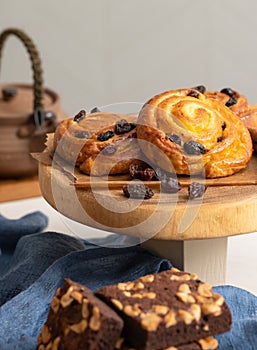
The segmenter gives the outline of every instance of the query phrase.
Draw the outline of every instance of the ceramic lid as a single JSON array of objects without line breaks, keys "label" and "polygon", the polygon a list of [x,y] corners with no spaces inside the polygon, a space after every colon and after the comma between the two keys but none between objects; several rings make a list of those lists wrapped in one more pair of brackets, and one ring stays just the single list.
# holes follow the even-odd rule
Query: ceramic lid
[{"label": "ceramic lid", "polygon": [[[33,112],[33,107],[34,95],[33,86],[28,84],[10,83],[6,84],[0,84],[0,125],[13,125],[22,124],[28,120],[32,116]],[[44,89],[43,104],[45,112],[54,110],[59,109],[59,96],[53,91],[49,89]]]}]

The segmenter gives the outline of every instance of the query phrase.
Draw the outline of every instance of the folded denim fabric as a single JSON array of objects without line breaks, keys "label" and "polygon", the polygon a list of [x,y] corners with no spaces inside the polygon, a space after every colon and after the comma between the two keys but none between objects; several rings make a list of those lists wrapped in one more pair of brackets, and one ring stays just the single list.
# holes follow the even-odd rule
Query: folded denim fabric
[{"label": "folded denim fabric", "polygon": [[46,227],[48,223],[48,218],[42,213],[38,211],[31,213],[20,218],[15,220],[9,219],[5,217],[0,214],[0,247],[2,251],[13,251],[18,241],[22,236],[36,233],[42,231]]},{"label": "folded denim fabric", "polygon": [[[135,279],[146,274],[159,272],[171,268],[171,262],[154,255],[140,246],[134,246],[127,248],[105,248],[56,232],[33,233],[28,228],[29,235],[24,236],[19,239],[12,254],[8,251],[8,263],[0,273],[0,333],[0,350],[35,350],[37,338],[41,328],[47,317],[50,302],[57,288],[61,286],[65,277],[70,278],[85,285],[94,291],[102,286]],[[217,337],[220,344],[219,350],[241,349],[246,350],[257,350],[257,297],[241,289],[229,286],[215,287],[216,291],[222,294],[230,307],[233,317],[233,326],[231,331]],[[0,259],[0,265],[6,261],[6,254],[1,254]],[[5,240],[2,235],[0,241],[6,247]],[[18,224],[14,220],[13,225]]]}]

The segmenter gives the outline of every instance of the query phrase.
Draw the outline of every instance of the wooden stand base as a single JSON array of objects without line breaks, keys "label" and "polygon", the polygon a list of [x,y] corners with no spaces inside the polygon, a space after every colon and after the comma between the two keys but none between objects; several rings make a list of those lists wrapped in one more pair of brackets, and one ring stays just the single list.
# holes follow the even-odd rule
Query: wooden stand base
[{"label": "wooden stand base", "polygon": [[223,238],[196,240],[176,241],[174,240],[167,241],[161,240],[149,240],[142,243],[142,246],[159,255],[170,260],[173,266],[188,272],[197,273],[200,279],[214,285],[221,285],[225,284],[226,280],[227,254],[227,244],[228,238]]}]

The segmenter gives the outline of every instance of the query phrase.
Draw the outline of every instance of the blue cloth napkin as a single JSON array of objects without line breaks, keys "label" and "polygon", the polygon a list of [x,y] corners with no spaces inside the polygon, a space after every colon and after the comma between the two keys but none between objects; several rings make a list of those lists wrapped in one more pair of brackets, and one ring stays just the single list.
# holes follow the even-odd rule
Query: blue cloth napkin
[{"label": "blue cloth napkin", "polygon": [[[17,220],[9,220],[0,215],[0,246],[2,253],[0,260],[0,350],[35,350],[37,337],[43,324],[47,317],[50,302],[57,288],[63,284],[63,279],[67,277],[86,285],[93,291],[102,286],[135,279],[146,274],[159,272],[171,268],[171,262],[156,256],[139,246],[135,246],[127,248],[105,248],[60,233],[52,232],[39,233],[47,226],[47,218],[41,213],[36,212]],[[231,331],[217,337],[220,344],[219,350],[257,350],[257,297],[241,289],[230,286],[221,286],[214,289],[223,295],[232,312],[233,318],[233,326]],[[20,223],[26,220],[27,228]]]}]

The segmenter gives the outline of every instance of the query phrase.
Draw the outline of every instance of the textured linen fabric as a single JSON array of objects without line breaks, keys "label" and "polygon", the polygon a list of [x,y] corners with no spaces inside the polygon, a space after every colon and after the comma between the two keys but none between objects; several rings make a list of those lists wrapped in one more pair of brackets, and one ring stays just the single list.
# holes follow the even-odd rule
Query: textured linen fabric
[{"label": "textured linen fabric", "polygon": [[[39,233],[47,226],[47,219],[42,213],[36,212],[18,220],[9,220],[0,215],[0,245],[2,252],[0,259],[0,350],[30,350],[35,349],[38,334],[47,317],[50,302],[57,288],[61,286],[65,277],[70,278],[87,286],[93,291],[105,285],[114,284],[118,282],[132,280],[144,275],[169,269],[173,266],[170,261],[156,256],[139,246],[135,246],[127,248],[103,248],[61,233],[51,232]],[[257,350],[257,297],[241,289],[230,286],[221,286],[214,289],[223,295],[231,309],[233,318],[233,326],[231,331],[217,337],[220,344],[219,350]]]}]

